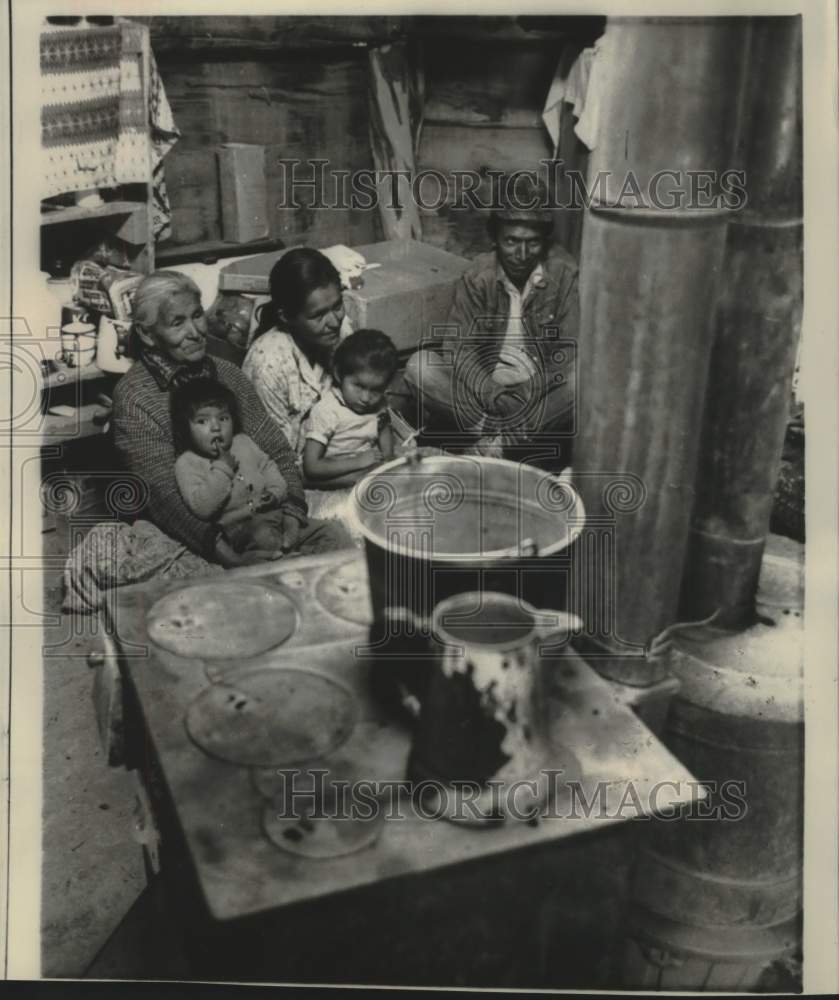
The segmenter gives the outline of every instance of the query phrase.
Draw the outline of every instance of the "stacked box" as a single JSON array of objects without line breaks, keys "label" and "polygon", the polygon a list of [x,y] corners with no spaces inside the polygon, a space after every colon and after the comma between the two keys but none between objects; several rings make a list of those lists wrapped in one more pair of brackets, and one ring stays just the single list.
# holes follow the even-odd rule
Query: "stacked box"
[{"label": "stacked box", "polygon": [[218,150],[219,176],[221,192],[222,236],[226,242],[243,243],[251,242],[267,237],[269,233],[267,210],[265,164],[265,146],[237,143],[227,143]]},{"label": "stacked box", "polygon": [[364,270],[364,286],[344,293],[347,313],[354,328],[369,327],[380,329],[389,335],[400,350],[412,349],[434,337],[434,328],[446,322],[456,282],[469,265],[467,260],[421,242],[410,240],[394,240],[354,248],[370,263],[381,264],[379,268]]}]

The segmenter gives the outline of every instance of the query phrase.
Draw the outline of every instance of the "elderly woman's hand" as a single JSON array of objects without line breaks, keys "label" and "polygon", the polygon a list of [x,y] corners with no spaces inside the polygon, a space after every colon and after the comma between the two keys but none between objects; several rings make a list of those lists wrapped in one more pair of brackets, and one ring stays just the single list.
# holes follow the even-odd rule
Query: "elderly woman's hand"
[{"label": "elderly woman's hand", "polygon": [[279,558],[281,554],[264,550],[250,550],[238,554],[223,537],[218,537],[215,546],[215,558],[225,568],[235,568],[261,562],[270,561]]},{"label": "elderly woman's hand", "polygon": [[287,552],[295,548],[298,543],[301,527],[300,521],[293,516],[286,514],[283,518],[283,532],[282,551]]}]

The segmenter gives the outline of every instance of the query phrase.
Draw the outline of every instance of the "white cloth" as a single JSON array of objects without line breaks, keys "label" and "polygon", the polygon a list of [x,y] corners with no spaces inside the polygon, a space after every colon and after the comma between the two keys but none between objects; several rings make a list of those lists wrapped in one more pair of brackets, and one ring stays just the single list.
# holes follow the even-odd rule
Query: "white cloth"
[{"label": "white cloth", "polygon": [[367,264],[366,259],[358,252],[343,245],[336,245],[320,251],[329,259],[340,275],[342,289],[347,290],[353,287],[354,280],[360,278]]},{"label": "white cloth", "polygon": [[596,41],[595,46],[582,50],[565,77],[561,75],[562,62],[558,66],[544,105],[542,117],[553,143],[554,157],[558,157],[561,119],[564,103],[572,105],[572,112],[578,120],[575,126],[575,134],[590,149],[594,149],[596,145],[599,123],[603,68],[603,36]]},{"label": "white cloth", "polygon": [[319,402],[315,404],[304,424],[303,434],[305,438],[314,440],[326,446],[325,456],[330,457],[356,455],[377,446],[379,433],[378,426],[379,412],[359,414],[349,408],[338,386],[333,386],[330,390],[326,391]]},{"label": "white cloth", "polygon": [[536,375],[536,368],[530,355],[525,348],[525,331],[522,319],[524,304],[532,289],[544,281],[542,265],[540,263],[531,273],[521,292],[515,286],[505,273],[501,279],[510,299],[510,309],[507,326],[496,366],[493,372],[493,380],[502,385],[518,385],[531,380]]},{"label": "white cloth", "polygon": [[[207,264],[194,262],[184,263],[169,266],[166,270],[174,270],[184,274],[192,279],[198,285],[201,295],[202,303],[205,309],[209,309],[218,295],[219,275],[222,268],[253,255],[247,254],[245,255],[221,259],[212,264]],[[247,295],[255,299],[255,305],[269,300],[269,296]]]}]

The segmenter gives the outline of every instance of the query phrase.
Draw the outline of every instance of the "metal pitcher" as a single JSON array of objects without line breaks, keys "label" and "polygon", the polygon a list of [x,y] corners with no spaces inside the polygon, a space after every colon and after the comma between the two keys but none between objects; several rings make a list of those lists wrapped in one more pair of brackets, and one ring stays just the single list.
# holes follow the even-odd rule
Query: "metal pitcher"
[{"label": "metal pitcher", "polygon": [[387,609],[392,630],[419,630],[425,633],[428,676],[417,710],[418,718],[409,764],[409,777],[415,781],[430,781],[447,787],[454,796],[464,793],[456,787],[465,782],[476,805],[466,816],[444,815],[469,821],[531,816],[548,792],[549,781],[544,772],[551,758],[543,683],[544,655],[549,651],[555,653],[582,624],[576,616],[565,612],[538,610],[516,597],[501,592],[470,592],[450,597],[438,604],[427,622],[404,608]]}]

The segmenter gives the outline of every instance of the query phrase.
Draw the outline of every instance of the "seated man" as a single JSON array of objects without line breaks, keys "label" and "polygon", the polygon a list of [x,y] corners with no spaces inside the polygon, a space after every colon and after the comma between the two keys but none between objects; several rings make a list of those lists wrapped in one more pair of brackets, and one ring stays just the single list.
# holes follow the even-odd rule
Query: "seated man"
[{"label": "seated man", "polygon": [[552,243],[553,217],[544,200],[539,201],[539,189],[519,183],[513,200],[492,213],[488,222],[495,249],[478,257],[457,283],[442,347],[437,350],[419,350],[409,360],[405,375],[406,384],[422,403],[424,425],[456,433],[461,444],[468,442],[479,455],[531,451],[567,452],[574,429],[576,346],[579,321],[577,266],[569,254]]}]

